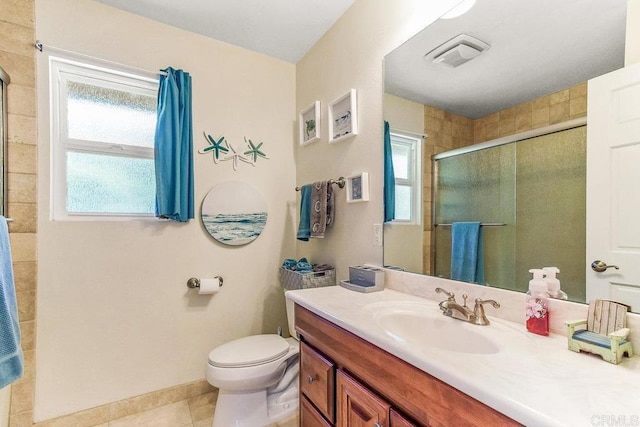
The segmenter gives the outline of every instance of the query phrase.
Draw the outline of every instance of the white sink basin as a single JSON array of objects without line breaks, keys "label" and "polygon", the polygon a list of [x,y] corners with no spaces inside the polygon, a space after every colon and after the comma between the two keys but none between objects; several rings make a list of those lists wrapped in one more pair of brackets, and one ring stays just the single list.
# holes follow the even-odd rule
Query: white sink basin
[{"label": "white sink basin", "polygon": [[447,317],[434,318],[428,315],[400,311],[398,312],[388,312],[377,317],[378,323],[385,332],[396,340],[403,341],[410,345],[425,346],[462,353],[486,354],[497,353],[500,349],[492,340],[467,327],[482,328],[487,326],[481,326],[466,324],[458,320]]},{"label": "white sink basin", "polygon": [[502,339],[508,340],[511,335],[517,332],[506,326],[495,323],[485,326],[476,325],[444,316],[436,304],[404,301],[395,303],[377,303],[366,306],[367,310],[372,311],[374,320],[387,335],[398,341],[414,348],[435,349],[460,353],[483,354],[491,354],[498,353],[501,348],[500,343]]}]

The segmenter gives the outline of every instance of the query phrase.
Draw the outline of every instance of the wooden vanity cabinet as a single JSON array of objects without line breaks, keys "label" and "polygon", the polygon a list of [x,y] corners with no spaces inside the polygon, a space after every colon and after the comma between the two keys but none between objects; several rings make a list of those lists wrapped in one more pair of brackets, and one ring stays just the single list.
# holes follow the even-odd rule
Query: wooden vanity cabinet
[{"label": "wooden vanity cabinet", "polygon": [[300,400],[300,412],[299,417],[300,423],[299,425],[303,427],[331,427],[334,426],[324,419],[320,414],[306,397],[307,396],[301,395]]},{"label": "wooden vanity cabinet", "polygon": [[370,390],[342,371],[337,371],[337,412],[338,426],[343,427],[369,426],[384,427],[417,427],[391,408],[389,403],[375,394]]},{"label": "wooden vanity cabinet", "polygon": [[[400,427],[425,426],[516,426],[520,424],[421,370],[296,304],[295,311],[296,329],[301,336],[301,427],[332,425],[340,427],[363,426]],[[333,379],[309,382],[308,375],[317,375],[318,357],[323,361],[320,366],[332,365],[330,370],[324,369],[329,378],[333,372]],[[334,415],[328,417],[320,407],[331,401],[336,402],[334,408],[326,412]],[[322,386],[315,388],[306,387],[305,382],[311,385],[315,382]],[[327,396],[319,397],[315,392],[321,389]],[[315,423],[316,416],[328,424]],[[311,358],[312,363],[304,363]],[[334,381],[333,389],[329,384]]]},{"label": "wooden vanity cabinet", "polygon": [[300,342],[300,385],[301,395],[304,395],[317,409],[319,413],[331,423],[335,422],[335,365],[304,342]]}]

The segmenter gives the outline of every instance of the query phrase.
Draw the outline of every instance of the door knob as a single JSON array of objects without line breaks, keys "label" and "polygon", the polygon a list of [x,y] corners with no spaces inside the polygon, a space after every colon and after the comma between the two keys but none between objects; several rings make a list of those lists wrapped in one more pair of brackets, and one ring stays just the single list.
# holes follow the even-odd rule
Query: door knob
[{"label": "door knob", "polygon": [[616,265],[607,265],[604,261],[598,260],[596,260],[592,262],[591,267],[593,270],[599,273],[606,271],[609,268],[614,268],[617,270],[620,268]]}]

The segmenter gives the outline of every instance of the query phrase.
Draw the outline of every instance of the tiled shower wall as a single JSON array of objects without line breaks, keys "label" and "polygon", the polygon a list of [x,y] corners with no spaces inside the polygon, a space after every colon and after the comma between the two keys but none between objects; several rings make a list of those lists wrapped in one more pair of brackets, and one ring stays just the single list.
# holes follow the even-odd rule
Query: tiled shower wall
[{"label": "tiled shower wall", "polygon": [[587,82],[574,86],[474,120],[425,105],[424,110],[425,133],[429,136],[424,147],[423,166],[423,235],[424,273],[431,273],[431,241],[433,228],[432,219],[432,165],[431,156],[446,151],[519,133],[586,116],[587,112]]},{"label": "tiled shower wall", "polygon": [[9,227],[18,304],[22,343],[25,359],[24,377],[12,385],[10,412],[10,427],[31,426],[35,377],[35,324],[37,271],[36,238],[37,234],[36,209],[36,121],[34,23],[34,0],[0,0],[0,63],[11,79],[7,92],[8,132],[8,211],[6,215],[14,220]]}]

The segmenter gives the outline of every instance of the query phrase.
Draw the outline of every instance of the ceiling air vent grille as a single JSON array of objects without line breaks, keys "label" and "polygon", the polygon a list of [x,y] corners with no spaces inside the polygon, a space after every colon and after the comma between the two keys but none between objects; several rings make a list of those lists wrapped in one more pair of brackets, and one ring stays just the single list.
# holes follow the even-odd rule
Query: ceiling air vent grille
[{"label": "ceiling air vent grille", "polygon": [[466,34],[461,34],[442,44],[425,55],[425,60],[438,64],[442,64],[454,68],[459,66],[475,58],[490,47],[487,43]]}]

